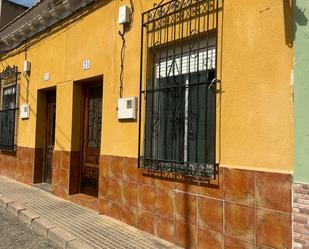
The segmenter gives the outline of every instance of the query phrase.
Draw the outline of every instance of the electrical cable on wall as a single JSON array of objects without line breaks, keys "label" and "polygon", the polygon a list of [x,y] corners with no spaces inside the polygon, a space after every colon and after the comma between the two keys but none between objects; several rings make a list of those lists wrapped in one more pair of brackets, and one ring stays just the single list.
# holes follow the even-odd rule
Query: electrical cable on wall
[{"label": "electrical cable on wall", "polygon": [[28,73],[26,72],[24,72],[24,76],[26,80],[27,84],[26,85],[26,104],[30,103],[29,102],[29,82]]},{"label": "electrical cable on wall", "polygon": [[129,20],[125,19],[127,20],[118,23],[121,23],[123,27],[123,29],[122,31],[118,31],[118,33],[122,40],[122,44],[120,56],[120,74],[119,81],[120,79],[119,94],[120,98],[123,98],[123,91],[124,73],[124,68],[125,54],[126,42],[125,35],[126,31],[131,29],[133,22],[134,4],[132,0],[130,0],[130,9]]},{"label": "electrical cable on wall", "polygon": [[[23,75],[26,81],[26,104],[30,103],[29,102],[29,77],[30,73],[29,71],[25,71],[24,70]],[[24,59],[26,63],[27,60],[27,43],[25,40],[25,55]]]},{"label": "electrical cable on wall", "polygon": [[120,84],[119,95],[121,99],[123,96],[123,86],[124,72],[124,68],[125,52],[125,42],[126,44],[125,35],[125,25],[123,25],[123,32],[120,31],[118,32],[122,39],[122,45],[121,50],[120,63],[121,61],[120,68]]}]

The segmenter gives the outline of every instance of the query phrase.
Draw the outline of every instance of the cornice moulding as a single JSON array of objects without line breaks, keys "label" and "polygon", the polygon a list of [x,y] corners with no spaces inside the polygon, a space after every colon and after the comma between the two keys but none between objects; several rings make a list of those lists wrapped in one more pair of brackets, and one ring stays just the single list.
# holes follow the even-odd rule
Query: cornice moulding
[{"label": "cornice moulding", "polygon": [[50,27],[60,21],[61,21],[70,16],[70,15],[82,10],[86,5],[96,2],[101,0],[42,0],[34,6],[26,11],[0,30],[0,51],[2,52],[11,50],[19,46],[25,41]]}]

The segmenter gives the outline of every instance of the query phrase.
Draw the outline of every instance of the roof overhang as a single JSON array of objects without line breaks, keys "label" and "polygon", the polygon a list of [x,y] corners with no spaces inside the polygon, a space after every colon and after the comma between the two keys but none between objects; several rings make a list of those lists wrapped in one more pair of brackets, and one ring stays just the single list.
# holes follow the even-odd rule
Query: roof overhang
[{"label": "roof overhang", "polygon": [[42,32],[48,28],[52,26],[58,22],[63,20],[73,14],[82,10],[86,6],[101,0],[41,0],[35,5],[27,10],[22,14],[14,19],[7,25],[0,30],[0,51],[2,52],[11,50],[17,47],[30,38]]}]

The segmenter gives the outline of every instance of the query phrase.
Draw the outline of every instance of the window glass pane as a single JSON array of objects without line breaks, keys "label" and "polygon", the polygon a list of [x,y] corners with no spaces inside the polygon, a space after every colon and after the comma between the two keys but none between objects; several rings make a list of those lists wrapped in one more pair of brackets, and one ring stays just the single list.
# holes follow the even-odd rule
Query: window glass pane
[{"label": "window glass pane", "polygon": [[[213,44],[207,49],[205,46],[195,50],[190,49],[189,43],[184,43],[182,48],[176,45],[175,49],[172,47],[162,47],[161,51],[156,51],[156,54],[153,79],[148,82],[146,97],[146,116],[145,139],[145,158],[167,161],[185,162],[192,163],[208,163],[210,159],[214,163],[215,101],[215,88],[210,84],[215,76],[215,48]],[[215,40],[211,39],[211,43]]]},{"label": "window glass pane", "polygon": [[182,80],[180,76],[175,77],[171,77],[159,80],[160,88],[165,89],[158,93],[157,103],[158,111],[159,122],[157,140],[158,138],[158,159],[162,159],[176,161],[182,161],[183,159],[184,121],[184,88],[180,87],[172,87],[175,85],[180,85]]},{"label": "window glass pane", "polygon": [[146,157],[155,158],[162,160],[182,161],[183,159],[184,122],[184,88],[180,87],[175,87],[173,86],[181,84],[182,76],[173,77],[157,79],[155,83],[155,91],[147,94],[147,99],[146,138]]},{"label": "window glass pane", "polygon": [[216,85],[212,85],[212,87],[208,88],[207,91],[207,117],[206,130],[207,138],[206,145],[207,147],[206,162],[211,165],[215,165],[215,149],[216,129]]},{"label": "window glass pane", "polygon": [[16,109],[7,109],[9,110],[4,110],[0,112],[0,148],[5,150],[9,150],[11,151],[15,149],[15,127],[16,113]]},{"label": "window glass pane", "polygon": [[3,105],[2,109],[12,109],[16,108],[16,85],[12,85],[14,86],[11,86],[3,88]]},{"label": "window glass pane", "polygon": [[88,116],[88,148],[98,148],[100,147],[101,137],[101,133],[102,111],[102,87],[94,87],[89,89]]},{"label": "window glass pane", "polygon": [[[188,132],[187,136],[188,140],[188,162],[205,162],[206,150],[206,124],[207,106],[206,104],[207,100],[207,96],[206,94],[208,86],[204,85],[199,86],[195,85],[189,88],[188,113]],[[190,79],[190,84],[196,84],[199,76],[198,74],[190,75],[191,81]],[[205,76],[205,74],[200,74]]]},{"label": "window glass pane", "polygon": [[11,151],[14,151],[16,148],[16,136],[15,132],[16,128],[17,110],[16,111],[17,105],[16,99],[17,97],[17,84],[19,72],[18,74],[18,68],[14,66],[9,68],[9,66],[0,74],[1,92],[2,99],[1,100],[0,123],[0,149]]}]

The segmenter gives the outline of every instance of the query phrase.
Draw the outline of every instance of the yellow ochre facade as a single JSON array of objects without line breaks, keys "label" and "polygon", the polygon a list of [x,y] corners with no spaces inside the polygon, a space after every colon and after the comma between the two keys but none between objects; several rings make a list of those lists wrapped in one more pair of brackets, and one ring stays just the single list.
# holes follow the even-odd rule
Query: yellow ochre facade
[{"label": "yellow ochre facade", "polygon": [[[137,164],[139,135],[139,121],[118,121],[117,102],[119,97],[122,39],[118,32],[122,30],[122,25],[118,23],[119,6],[132,6],[129,0],[98,1],[91,7],[79,12],[24,42],[15,49],[1,54],[2,67],[16,65],[22,73],[25,59],[31,62],[31,72],[28,87],[26,78],[21,73],[19,82],[19,106],[26,103],[28,91],[31,118],[23,120],[17,117],[17,155],[3,154],[1,174],[18,179],[3,162],[14,165],[14,156],[18,167],[24,163],[20,158],[30,149],[32,167],[24,182],[36,184],[36,149],[44,147],[44,126],[38,115],[42,101],[38,95],[48,89],[56,89],[55,139],[52,178],[53,194],[75,201],[73,195],[79,193],[77,183],[72,183],[81,175],[72,169],[80,164],[78,156],[81,151],[80,131],[83,122],[79,100],[81,90],[78,86],[87,84],[88,79],[99,79],[103,81],[100,159],[98,195],[94,209],[184,247],[189,246],[184,238],[191,236],[192,248],[218,248],[242,241],[255,246],[262,245],[274,248],[291,248],[291,228],[287,228],[291,222],[291,175],[294,169],[293,106],[293,55],[292,8],[290,2],[281,0],[237,1],[219,1],[217,77],[220,81],[221,89],[217,91],[216,110],[216,162],[219,168],[216,179],[205,185],[178,182],[164,179],[158,179],[145,176]],[[161,1],[145,0],[133,0],[134,10],[130,27],[125,32],[125,52],[123,78],[123,97],[140,97],[140,67],[145,74],[146,64],[140,66],[141,48],[142,13],[152,8]],[[189,195],[194,212],[187,215],[195,220],[188,227],[184,228],[183,214],[179,205],[183,200],[180,195]],[[202,209],[211,208],[205,204],[208,199],[218,201],[215,209],[218,214],[209,219]],[[145,205],[141,190],[148,190],[151,205]],[[83,60],[90,60],[90,69],[83,70]],[[277,199],[268,198],[270,188]],[[247,212],[249,218],[242,222],[242,215]],[[262,235],[273,229],[275,235]],[[50,79],[43,80],[47,72]],[[272,217],[268,212],[279,214]],[[190,229],[189,235],[182,234]],[[274,230],[272,224],[279,224]],[[209,237],[214,244],[208,244]],[[150,217],[147,223],[144,217]]]},{"label": "yellow ochre facade", "polygon": [[[286,33],[291,32],[284,19],[285,11],[282,1],[264,1],[255,2],[224,2],[223,19],[221,44],[222,54],[221,77],[223,93],[219,104],[221,109],[220,146],[220,164],[235,167],[289,172],[293,172],[293,109],[292,95],[293,77],[293,50],[286,42]],[[45,37],[31,39],[27,48],[27,58],[32,64],[29,88],[29,101],[31,109],[30,119],[25,121],[18,120],[17,146],[35,148],[37,90],[57,85],[57,103],[56,132],[56,150],[77,150],[79,144],[71,144],[72,124],[72,85],[76,81],[100,75],[104,76],[102,133],[101,154],[133,157],[137,157],[138,127],[136,122],[124,123],[118,122],[116,109],[119,96],[119,84],[121,39],[118,33],[122,26],[117,23],[119,7],[124,4],[130,4],[123,1],[109,1],[87,15],[55,28]],[[124,81],[124,96],[139,96],[139,87],[141,12],[150,9],[155,1],[136,1],[134,19],[131,30],[126,33],[126,51]],[[3,56],[2,63],[6,65],[18,65],[22,70],[25,57],[25,51],[23,46]],[[26,98],[26,81],[21,77],[20,103],[24,103]],[[82,62],[86,59],[91,60],[91,68],[86,71],[82,70]],[[51,75],[48,83],[42,78],[47,71]],[[261,12],[270,5],[271,9]]]}]

